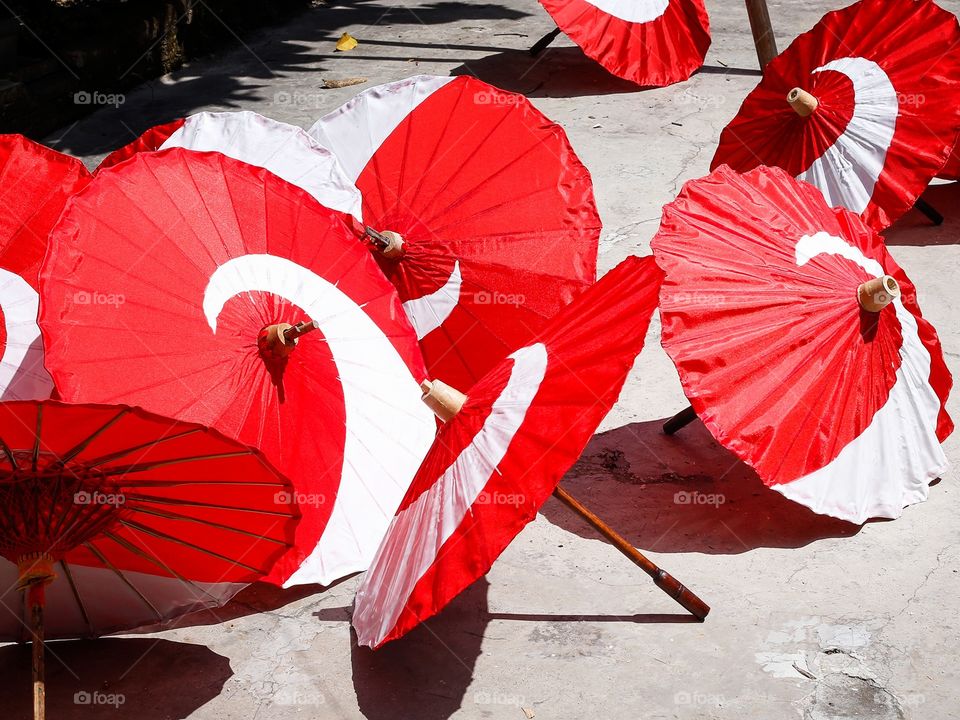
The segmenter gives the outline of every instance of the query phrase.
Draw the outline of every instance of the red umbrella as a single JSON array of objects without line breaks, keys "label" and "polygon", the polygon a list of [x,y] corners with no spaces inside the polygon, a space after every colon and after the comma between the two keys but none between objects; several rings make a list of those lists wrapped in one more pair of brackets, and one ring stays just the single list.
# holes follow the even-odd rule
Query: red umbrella
[{"label": "red umbrella", "polygon": [[534,55],[541,50],[561,31],[568,35],[584,52],[613,74],[642,86],[665,86],[685,80],[702,65],[711,41],[708,15],[702,0],[540,0],[559,28],[533,47]]},{"label": "red umbrella", "polygon": [[72,405],[50,400],[0,402],[0,581],[4,590],[0,598],[0,640],[33,639],[35,718],[44,717],[43,644],[45,638],[88,637],[166,621],[187,612],[222,604],[246,584],[265,577],[280,558],[293,552],[294,531],[299,517],[292,486],[255,451],[202,426],[168,419],[126,406]]},{"label": "red umbrella", "polygon": [[860,523],[871,517],[899,517],[904,506],[926,499],[929,485],[948,466],[940,444],[953,429],[944,406],[952,383],[935,330],[921,315],[913,285],[885,248],[881,237],[848,210],[828,208],[817,190],[775,168],[759,168],[741,176],[723,166],[706,178],[688,183],[675,201],[665,207],[661,227],[652,244],[658,262],[666,273],[660,300],[664,346],[673,359],[692,407],[719,441],[754,468],[767,485],[817,512]]},{"label": "red umbrella", "polygon": [[[655,304],[662,275],[651,258],[630,258],[614,269],[559,314],[531,343],[511,354],[471,389],[468,400],[437,381],[425,384],[426,398],[447,421],[423,462],[357,594],[353,620],[360,644],[376,647],[397,638],[436,613],[475,580],[484,575],[507,545],[535,516],[612,407],[641,348]],[[618,541],[618,547],[655,576],[656,580],[702,619],[709,609],[662,570],[658,569],[591,515],[588,519]],[[581,506],[562,492],[562,498],[580,511]]]},{"label": "red umbrella", "polygon": [[309,133],[334,151],[363,196],[363,221],[377,231],[371,234],[383,250],[376,252],[379,264],[396,288],[418,335],[429,372],[459,387],[469,387],[504,357],[525,343],[547,320],[595,280],[597,246],[601,224],[595,208],[589,173],[577,158],[562,129],[539,113],[524,97],[499,90],[472,78],[418,76],[365,91],[315,124]]},{"label": "red umbrella", "polygon": [[303,515],[296,540],[302,556],[279,563],[272,578],[290,583],[328,582],[366,567],[436,430],[433,419],[420,403],[418,383],[425,375],[415,336],[393,290],[351,228],[351,218],[321,206],[304,191],[263,170],[218,154],[176,149],[138,155],[99,176],[71,203],[54,232],[42,275],[41,325],[49,351],[47,364],[64,399],[134,403],[150,411],[208,425],[236,440],[260,449],[296,487]]},{"label": "red umbrella", "polygon": [[159,150],[163,143],[184,124],[185,119],[179,118],[165,124],[155,126],[150,128],[130,143],[113,151],[102,160],[94,172],[99,172],[122,162],[139,152],[150,152]]},{"label": "red umbrella", "polygon": [[19,135],[0,135],[0,200],[4,209],[0,216],[0,367],[0,398],[5,399],[41,399],[50,397],[53,385],[43,365],[43,352],[37,320],[39,299],[37,292],[39,268],[47,246],[47,235],[59,217],[68,198],[87,184],[91,176],[80,161],[47,148]]},{"label": "red umbrella", "polygon": [[859,214],[875,229],[881,230],[909,209],[944,164],[960,130],[960,105],[953,100],[960,89],[960,27],[955,16],[927,0],[865,0],[824,16],[817,25],[766,66],[763,80],[747,97],[734,120],[723,130],[712,168],[725,164],[742,173],[760,165],[777,166],[819,187],[830,205],[842,206]]}]

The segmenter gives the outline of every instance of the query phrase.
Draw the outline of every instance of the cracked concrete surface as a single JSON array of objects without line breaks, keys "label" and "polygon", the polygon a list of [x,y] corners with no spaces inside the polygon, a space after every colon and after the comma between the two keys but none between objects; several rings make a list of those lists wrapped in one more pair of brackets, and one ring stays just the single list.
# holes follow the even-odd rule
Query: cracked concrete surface
[{"label": "cracked concrete surface", "polygon": [[[660,421],[685,405],[674,368],[658,344],[659,321],[654,319],[646,345],[618,404],[564,484],[714,607],[705,624],[685,622],[677,607],[619,554],[553,500],[487,574],[433,621],[376,654],[357,648],[348,623],[356,580],[287,592],[254,585],[227,607],[165,632],[52,645],[48,665],[52,718],[334,719],[564,718],[737,719],[958,718],[957,621],[960,499],[953,470],[932,489],[929,502],[907,509],[900,520],[855,526],[813,514],[765,488],[697,424],[670,438],[659,433]],[[528,94],[544,113],[561,124],[592,174],[604,227],[600,268],[605,272],[629,254],[647,254],[661,208],[685,180],[705,175],[720,131],[759,78],[743,3],[708,0],[714,40],[703,72],[674,87],[640,91],[605,74],[563,38],[537,62],[522,52],[553,25],[535,0],[451,3],[364,0],[314,11],[246,40],[237,50],[198,62],[130,93],[120,109],[104,109],[48,140],[92,163],[149,125],[202,109],[251,109],[304,127],[366,86],[321,90],[323,78],[368,77],[367,86],[419,73],[473,73],[492,83]],[[933,187],[927,198],[951,216],[937,229],[912,212],[887,234],[893,252],[917,284],[923,310],[939,330],[952,370],[960,369],[958,194],[954,186]],[[6,679],[0,701],[10,717],[27,717],[29,648],[3,646],[0,661]],[[780,49],[840,1],[769,2]],[[97,691],[124,699],[122,706],[73,704],[74,693]],[[346,29],[362,43],[351,53],[334,54],[333,42]],[[960,459],[960,438],[945,444],[955,467]],[[941,3],[957,12],[960,0]]]}]

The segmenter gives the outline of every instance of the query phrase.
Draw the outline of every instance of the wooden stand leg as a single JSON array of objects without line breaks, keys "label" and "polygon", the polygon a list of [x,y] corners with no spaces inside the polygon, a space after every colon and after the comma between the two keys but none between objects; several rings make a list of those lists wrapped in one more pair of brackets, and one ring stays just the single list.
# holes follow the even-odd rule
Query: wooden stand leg
[{"label": "wooden stand leg", "polygon": [[936,226],[942,225],[944,217],[932,206],[922,199],[918,198],[915,203],[915,208],[922,213]]},{"label": "wooden stand leg", "polygon": [[553,494],[558,499],[583,518],[615,546],[621,552],[651,577],[655,584],[700,621],[704,620],[710,610],[709,606],[682,584],[639,552],[624,538],[617,533],[558,485]]},{"label": "wooden stand leg", "polygon": [[33,714],[34,720],[45,720],[45,681],[44,622],[45,586],[39,583],[29,587],[25,592],[27,592],[27,603],[31,618],[32,665],[33,687]]},{"label": "wooden stand leg", "polygon": [[664,423],[663,430],[664,434],[672,435],[692,422],[698,417],[692,406],[689,406]]},{"label": "wooden stand leg", "polygon": [[559,27],[548,33],[534,44],[529,50],[529,54],[534,57],[538,55],[552,43],[561,32]]},{"label": "wooden stand leg", "polygon": [[746,5],[759,63],[761,70],[778,55],[775,37],[773,32],[766,0],[746,0]]}]

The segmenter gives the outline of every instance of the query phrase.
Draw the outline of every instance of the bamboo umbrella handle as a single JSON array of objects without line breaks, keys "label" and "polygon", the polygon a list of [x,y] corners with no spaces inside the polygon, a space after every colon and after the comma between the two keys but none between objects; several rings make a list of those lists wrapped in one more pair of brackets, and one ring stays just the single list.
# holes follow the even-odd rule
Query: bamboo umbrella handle
[{"label": "bamboo umbrella handle", "polygon": [[745,0],[747,10],[759,63],[761,70],[778,55],[778,51],[773,31],[766,0]]},{"label": "bamboo umbrella handle", "polygon": [[27,603],[30,609],[31,621],[33,694],[33,714],[34,720],[45,720],[45,675],[44,624],[45,584],[37,583],[27,589]]},{"label": "bamboo umbrella handle", "polygon": [[678,413],[663,424],[663,431],[665,434],[672,435],[688,425],[697,418],[696,412],[692,406],[689,406]]},{"label": "bamboo umbrella handle", "polygon": [[704,620],[710,611],[710,607],[671,575],[644,556],[624,538],[608,526],[597,516],[569,494],[562,487],[557,486],[554,491],[554,496],[583,518],[615,546],[623,554],[653,578],[655,584],[700,621]]}]

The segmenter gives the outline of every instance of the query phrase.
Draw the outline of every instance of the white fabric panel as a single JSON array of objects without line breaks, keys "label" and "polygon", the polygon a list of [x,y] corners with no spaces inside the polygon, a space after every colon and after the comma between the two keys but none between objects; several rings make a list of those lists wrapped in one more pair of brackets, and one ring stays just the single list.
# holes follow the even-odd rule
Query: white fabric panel
[{"label": "white fabric panel", "polygon": [[612,16],[628,22],[639,23],[650,22],[657,19],[663,15],[669,5],[669,0],[584,0],[589,4]]},{"label": "white fabric panel", "polygon": [[897,93],[885,72],[875,62],[858,57],[850,57],[831,61],[812,72],[833,71],[844,73],[853,83],[855,106],[853,114],[846,128],[833,144],[802,173],[796,177],[812,184],[821,190],[829,205],[836,207],[841,206],[859,214],[867,208],[877,181],[884,167],[887,153],[894,137],[899,108]]},{"label": "white fabric panel", "polygon": [[[895,518],[901,516],[903,507],[927,500],[929,483],[947,470],[948,462],[935,432],[941,403],[929,382],[931,357],[919,337],[916,319],[897,298],[893,303],[902,332],[901,365],[896,374],[896,381],[884,406],[878,410],[869,426],[828,465],[794,482],[771,486],[783,495],[820,513],[859,523],[875,517]],[[879,277],[885,274],[881,265],[838,237],[821,232],[813,236],[804,236],[796,246],[797,265],[802,266],[819,254],[839,255],[856,263],[871,275]]]},{"label": "white fabric panel", "polygon": [[338,109],[320,118],[308,131],[312,137],[335,153],[350,180],[355,182],[373,155],[385,140],[408,115],[425,99],[456,78],[419,75],[395,82],[371,88],[359,94]]},{"label": "white fabric panel", "polygon": [[6,343],[0,363],[0,400],[32,400],[49,398],[53,389],[53,383],[43,364],[43,352],[38,320],[39,295],[35,289],[20,276],[0,267],[0,302],[2,306],[6,337]]},{"label": "white fabric panel", "polygon": [[346,416],[346,433],[342,474],[336,502],[326,529],[316,548],[284,586],[314,583],[328,584],[347,574],[366,569],[435,435],[435,419],[422,402],[419,383],[382,330],[353,300],[332,283],[288,259],[265,254],[252,254],[232,259],[217,269],[209,280],[203,300],[203,310],[212,330],[216,332],[217,318],[228,299],[242,292],[257,291],[272,293],[298,305],[319,327],[335,361],[343,390]]},{"label": "white fabric panel", "polygon": [[266,169],[284,180],[305,190],[324,206],[361,218],[361,196],[332,152],[318,143],[299,127],[276,121],[249,111],[236,112],[200,113],[188,117],[183,125],[164,142],[160,150],[177,147],[198,151],[214,151],[245,163]]},{"label": "white fabric panel", "polygon": [[458,261],[456,261],[450,276],[444,285],[436,291],[430,294],[404,302],[403,307],[417,335],[418,341],[443,324],[457,305],[460,295],[462,280]]},{"label": "white fabric panel", "polygon": [[[246,585],[236,583],[186,583],[178,579],[124,571],[122,578],[112,570],[71,564],[69,569],[90,624],[85,621],[62,564],[54,566],[58,576],[46,589],[45,629],[47,639],[62,639],[104,635],[169,621],[186,613],[222,606]],[[0,607],[0,641],[17,641],[26,639],[29,618],[25,612],[22,593],[15,589],[17,574],[16,566],[0,557]]]},{"label": "white fabric panel", "polygon": [[[419,580],[435,561],[443,545],[459,527],[504,457],[543,381],[548,361],[546,349],[541,342],[519,349],[510,356],[514,361],[510,377],[479,432],[448,469],[410,505],[397,515],[390,527],[387,537],[358,591],[353,621],[360,645],[377,646],[393,628]],[[394,564],[388,565],[380,561],[385,553]]]}]

